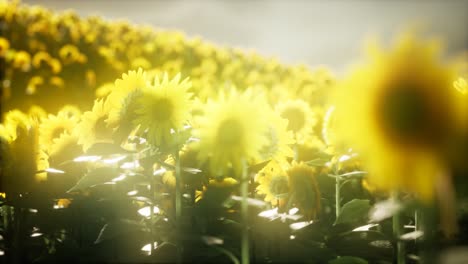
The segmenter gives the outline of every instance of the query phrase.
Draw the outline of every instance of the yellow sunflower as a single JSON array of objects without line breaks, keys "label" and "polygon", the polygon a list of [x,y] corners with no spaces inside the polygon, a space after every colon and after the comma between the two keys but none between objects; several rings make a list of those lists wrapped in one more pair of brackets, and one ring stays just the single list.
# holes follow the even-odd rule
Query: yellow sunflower
[{"label": "yellow sunflower", "polygon": [[2,37],[0,37],[0,57],[4,57],[6,54],[10,46],[10,44],[8,40]]},{"label": "yellow sunflower", "polygon": [[49,114],[47,118],[43,119],[39,127],[39,146],[44,149],[48,154],[50,150],[53,143],[53,140],[59,137],[65,133],[74,133],[75,128],[78,122],[78,118],[68,116],[65,112],[60,112],[56,115]]},{"label": "yellow sunflower", "polygon": [[161,80],[156,76],[154,86],[143,89],[143,95],[137,100],[136,117],[134,121],[135,126],[140,124],[143,130],[147,130],[147,138],[150,143],[157,146],[172,144],[174,137],[173,132],[183,128],[183,126],[190,118],[191,99],[192,94],[187,91],[192,86],[188,78],[181,81],[180,73],[170,80],[166,73]]},{"label": "yellow sunflower", "polygon": [[293,132],[295,139],[297,143],[301,143],[312,133],[313,127],[317,121],[314,114],[311,110],[307,102],[297,99],[278,103],[275,109],[280,116],[288,121],[287,129]]},{"label": "yellow sunflower", "polygon": [[286,172],[288,177],[291,197],[296,205],[302,212],[306,217],[310,219],[314,219],[320,211],[321,207],[321,203],[320,201],[321,197],[319,188],[316,179],[317,170],[301,162],[297,164],[294,160],[290,167]]},{"label": "yellow sunflower", "polygon": [[71,160],[79,156],[83,153],[82,147],[78,144],[79,137],[75,134],[63,133],[60,137],[53,139],[53,143],[50,148],[49,155],[49,162],[52,167],[57,168],[63,162]]},{"label": "yellow sunflower", "polygon": [[33,124],[32,123],[28,115],[27,115],[19,110],[12,110],[8,112],[7,112],[4,117],[4,124],[7,130],[9,131],[11,139],[14,140],[19,136],[20,136],[20,133],[26,133],[25,131],[29,130]]},{"label": "yellow sunflower", "polygon": [[29,109],[28,114],[32,120],[33,120],[37,123],[38,123],[43,119],[47,118],[47,112],[41,107],[37,105],[32,105]]},{"label": "yellow sunflower", "polygon": [[149,87],[149,80],[147,77],[147,73],[142,69],[140,68],[136,71],[130,71],[127,73],[122,74],[122,77],[116,80],[114,84],[114,87],[108,97],[109,102],[114,106],[118,106],[126,95],[131,92],[139,89],[143,89]]},{"label": "yellow sunflower", "polygon": [[98,98],[104,98],[108,96],[114,89],[114,83],[110,82],[108,82],[103,84],[95,90],[95,97]]},{"label": "yellow sunflower", "polygon": [[283,159],[289,157],[293,157],[295,152],[289,147],[295,143],[292,131],[287,130],[288,121],[285,119],[280,117],[275,111],[269,111],[265,114],[268,122],[268,129],[266,133],[266,137],[268,138],[268,143],[262,147],[260,151],[262,160],[277,159]]},{"label": "yellow sunflower", "polygon": [[285,170],[285,162],[281,162],[274,160],[272,160],[261,170],[257,173],[255,177],[255,181],[259,184],[256,189],[258,194],[265,195],[264,200],[267,202],[271,203],[272,206],[279,206],[284,205],[286,199],[289,192],[289,182],[288,177]]},{"label": "yellow sunflower", "polygon": [[30,70],[31,66],[31,58],[30,54],[25,51],[19,51],[15,53],[12,63],[13,68],[16,68],[21,70],[22,71],[26,72]]},{"label": "yellow sunflower", "polygon": [[241,174],[243,161],[249,161],[259,158],[262,147],[268,143],[267,134],[268,125],[267,121],[264,117],[264,111],[266,108],[266,104],[263,98],[254,96],[249,90],[243,93],[238,93],[234,89],[226,96],[222,92],[218,102],[209,101],[206,107],[205,116],[199,120],[199,128],[195,129],[194,133],[200,140],[200,147],[199,158],[201,162],[209,161],[209,165],[212,176],[223,176],[232,168],[237,175]]},{"label": "yellow sunflower", "polygon": [[59,111],[59,114],[66,116],[70,118],[74,118],[79,119],[81,116],[81,110],[77,107],[78,106],[66,104],[68,105],[64,105]]},{"label": "yellow sunflower", "polygon": [[97,99],[94,103],[92,110],[84,113],[83,114],[76,130],[79,137],[78,143],[83,146],[83,150],[86,152],[93,144],[101,142],[112,142],[112,134],[113,130],[107,126],[105,120],[108,118],[110,110],[110,104],[104,103],[102,99]]},{"label": "yellow sunflower", "polygon": [[452,88],[452,83],[455,78],[454,66],[442,64],[437,56],[439,52],[437,43],[417,40],[412,34],[408,33],[400,37],[395,47],[389,51],[384,51],[375,46],[371,49],[369,63],[356,69],[342,84],[341,89],[337,90],[336,113],[339,134],[360,153],[369,171],[369,182],[379,188],[390,190],[398,190],[414,192],[424,201],[429,201],[433,198],[436,176],[442,169],[440,151],[453,134],[461,115],[456,98],[457,90]]}]

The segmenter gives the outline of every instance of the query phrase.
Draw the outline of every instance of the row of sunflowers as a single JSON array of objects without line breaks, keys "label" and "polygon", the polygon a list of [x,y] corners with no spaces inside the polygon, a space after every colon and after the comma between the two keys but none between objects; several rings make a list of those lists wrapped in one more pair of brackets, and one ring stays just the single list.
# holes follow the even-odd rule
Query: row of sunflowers
[{"label": "row of sunflowers", "polygon": [[366,63],[354,67],[350,73],[339,81],[324,66],[312,71],[306,66],[285,66],[277,60],[231,48],[218,47],[199,38],[187,38],[180,32],[156,30],[148,26],[136,26],[127,22],[107,21],[97,16],[81,18],[71,11],[56,13],[41,7],[24,5],[16,1],[1,1],[0,6],[0,54],[3,121],[0,126],[1,228],[0,253],[6,262],[84,262],[181,263],[188,262],[217,263],[281,262],[314,263],[430,263],[439,257],[439,252],[468,242],[468,221],[466,184],[468,148],[467,59],[440,60],[441,50],[435,41],[418,38],[414,32],[403,33],[390,49],[370,44]]}]

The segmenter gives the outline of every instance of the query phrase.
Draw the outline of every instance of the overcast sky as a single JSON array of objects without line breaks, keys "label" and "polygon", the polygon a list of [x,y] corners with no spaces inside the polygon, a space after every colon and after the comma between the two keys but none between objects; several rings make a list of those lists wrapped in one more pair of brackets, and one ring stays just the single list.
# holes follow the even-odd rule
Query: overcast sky
[{"label": "overcast sky", "polygon": [[427,32],[445,39],[449,54],[455,54],[468,49],[468,0],[460,0],[420,1],[416,0],[370,1],[353,0],[349,1],[318,1],[296,0],[281,1],[225,0],[220,1],[210,0],[160,1],[140,0],[82,0],[78,1],[66,0],[22,0],[23,3],[36,4],[57,10],[73,9],[83,16],[98,14],[110,19],[126,18],[136,23],[150,24],[156,27],[181,30],[191,37],[197,35],[220,45],[231,46],[253,49],[266,56],[274,56],[287,63],[306,63],[312,66],[319,65],[326,65],[338,72],[342,72],[354,60],[361,54],[363,39],[371,34],[375,34],[388,41],[392,35],[407,25],[416,23],[424,25]]}]

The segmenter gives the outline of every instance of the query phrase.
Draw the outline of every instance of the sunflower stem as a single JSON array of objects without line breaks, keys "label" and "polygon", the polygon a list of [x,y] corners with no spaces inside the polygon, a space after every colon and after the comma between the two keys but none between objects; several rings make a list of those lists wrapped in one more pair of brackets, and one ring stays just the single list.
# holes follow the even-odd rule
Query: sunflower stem
[{"label": "sunflower stem", "polygon": [[335,164],[333,165],[334,169],[333,169],[335,176],[336,174],[335,181],[335,206],[336,220],[339,216],[341,211],[341,203],[340,205],[341,199],[341,194],[340,190],[341,186],[341,178],[338,174],[338,172],[337,165]]},{"label": "sunflower stem", "polygon": [[181,172],[180,159],[179,152],[178,148],[177,148],[174,154],[175,167],[176,189],[175,200],[176,222],[176,226],[178,241],[178,253],[177,262],[180,263],[182,262],[182,247],[180,239],[182,224],[182,199]]},{"label": "sunflower stem", "polygon": [[298,161],[299,158],[298,145],[296,142],[293,146],[294,155],[293,159],[294,157],[294,161]]},{"label": "sunflower stem", "polygon": [[240,190],[242,198],[241,207],[242,230],[241,243],[241,264],[249,264],[250,257],[249,254],[249,245],[248,222],[248,183],[247,166],[245,160],[242,163],[242,170]]},{"label": "sunflower stem", "polygon": [[[394,214],[392,218],[392,223],[393,233],[395,238],[397,242],[396,243],[397,249],[396,247],[397,264],[405,264],[405,250],[404,243],[400,238],[403,232],[402,215],[401,211],[399,211]],[[398,195],[397,193],[393,193],[392,195],[394,199],[398,200]]]}]

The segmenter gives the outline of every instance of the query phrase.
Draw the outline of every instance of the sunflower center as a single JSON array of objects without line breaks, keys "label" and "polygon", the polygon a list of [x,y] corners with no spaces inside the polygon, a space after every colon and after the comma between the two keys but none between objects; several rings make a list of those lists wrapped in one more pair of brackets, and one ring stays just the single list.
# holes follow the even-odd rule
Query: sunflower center
[{"label": "sunflower center", "polygon": [[425,98],[420,94],[419,90],[406,87],[402,87],[400,88],[391,90],[382,97],[383,102],[381,102],[379,111],[383,122],[384,129],[400,139],[417,139],[425,132],[429,119],[427,105]]},{"label": "sunflower center", "polygon": [[58,127],[54,128],[54,129],[51,134],[51,139],[53,139],[58,138],[61,134],[65,132],[67,130],[63,127]]},{"label": "sunflower center", "polygon": [[278,175],[274,176],[273,176],[271,180],[269,185],[269,189],[272,195],[277,196],[283,194],[288,193],[289,189],[288,185],[288,181],[287,177]]},{"label": "sunflower center", "polygon": [[217,134],[218,143],[222,146],[232,146],[238,144],[239,144],[243,137],[243,129],[242,125],[237,121],[239,120],[232,119],[228,119],[223,122],[220,125],[218,129],[218,136]]},{"label": "sunflower center", "polygon": [[306,119],[304,112],[297,108],[286,108],[281,114],[281,116],[289,121],[288,124],[287,129],[296,132],[300,131],[305,125]]},{"label": "sunflower center", "polygon": [[174,111],[174,107],[172,102],[169,99],[165,98],[158,98],[154,103],[152,111],[152,117],[158,122],[167,122],[171,117]]}]

